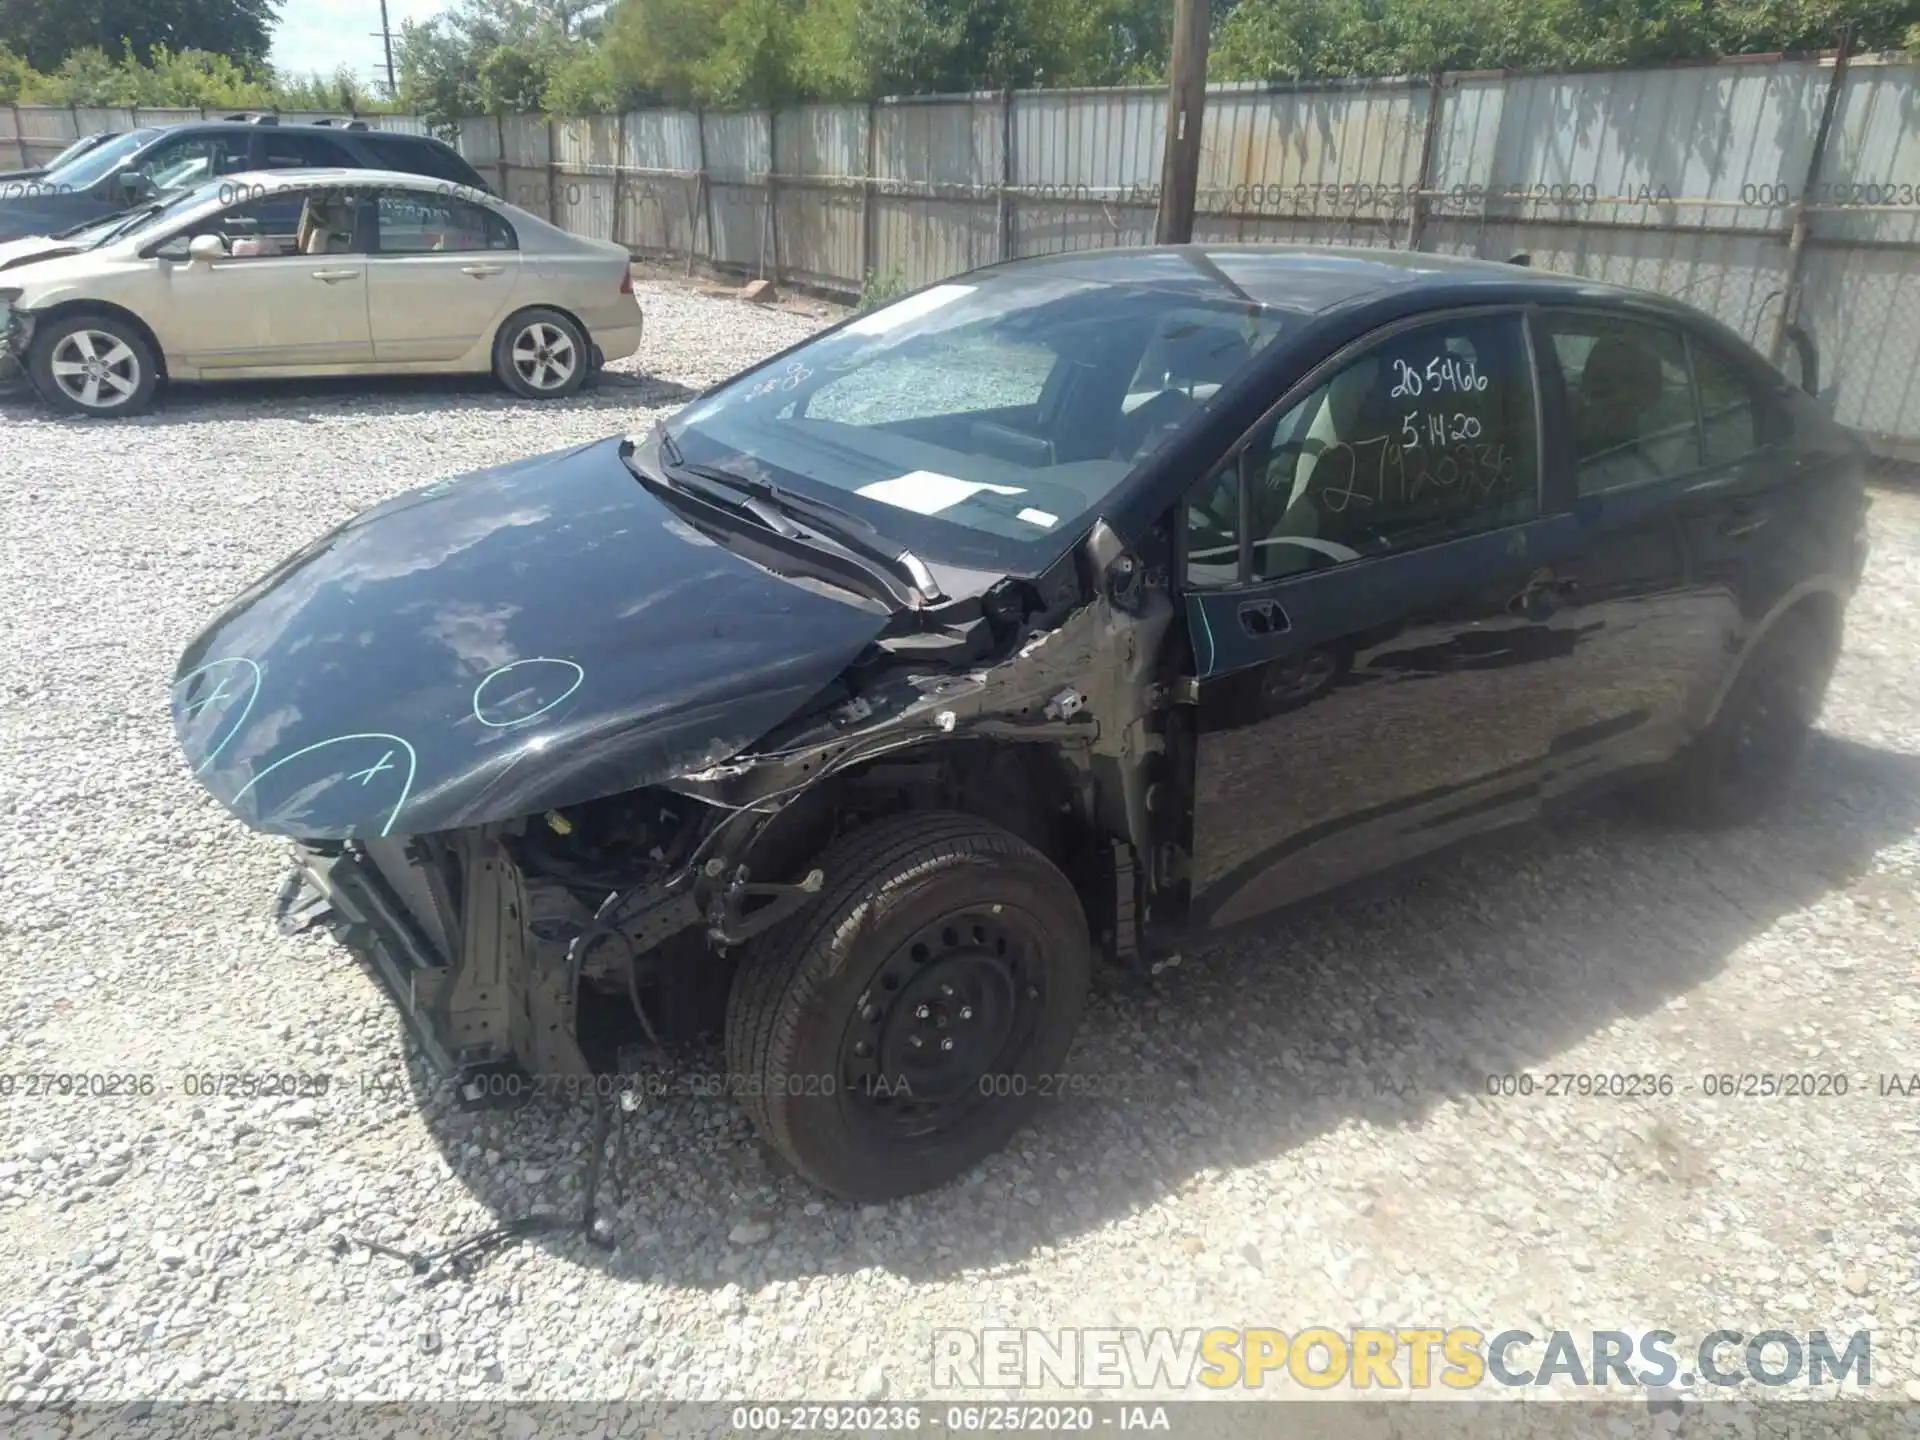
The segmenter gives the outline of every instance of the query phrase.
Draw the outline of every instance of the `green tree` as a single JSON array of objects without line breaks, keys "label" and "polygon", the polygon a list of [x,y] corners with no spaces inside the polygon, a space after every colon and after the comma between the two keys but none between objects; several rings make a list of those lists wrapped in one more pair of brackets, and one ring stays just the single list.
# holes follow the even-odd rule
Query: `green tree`
[{"label": "green tree", "polygon": [[138,84],[128,68],[121,65],[99,47],[86,47],[70,53],[51,74],[41,74],[27,83],[21,98],[28,103],[57,105],[130,106],[139,103]]},{"label": "green tree", "polygon": [[434,130],[447,134],[457,129],[458,117],[482,113],[477,64],[461,37],[447,33],[437,22],[421,23],[405,21],[397,38],[395,52],[399,97],[402,108],[421,115]]},{"label": "green tree", "polygon": [[28,62],[5,45],[0,45],[0,103],[11,103],[20,100],[23,91],[37,76]]},{"label": "green tree", "polygon": [[795,33],[801,12],[790,0],[732,0],[720,14],[718,45],[694,70],[697,89],[702,101],[725,106],[776,105],[790,102],[801,92],[795,73]]},{"label": "green tree", "polygon": [[616,113],[638,103],[638,98],[623,92],[615,78],[608,52],[604,46],[575,46],[552,71],[542,99],[542,107],[547,114],[561,116],[578,116]]},{"label": "green tree", "polygon": [[342,66],[331,75],[312,73],[303,76],[275,75],[274,89],[279,107],[288,110],[336,111],[351,114],[388,112],[395,108],[394,102],[376,92],[349,67]]},{"label": "green tree", "polygon": [[703,63],[720,47],[722,6],[714,0],[620,0],[609,20],[605,43],[615,79],[652,104],[689,105],[702,98],[700,73]]},{"label": "green tree", "polygon": [[493,47],[479,63],[477,79],[481,108],[488,114],[539,112],[552,72],[552,55],[542,47],[534,44],[507,43]]},{"label": "green tree", "polygon": [[90,48],[114,55],[128,49],[143,63],[149,62],[158,47],[176,54],[192,49],[221,54],[248,65],[264,63],[282,0],[0,0],[0,33],[37,71],[54,72],[74,53]]},{"label": "green tree", "polygon": [[450,11],[427,22],[405,24],[395,53],[402,104],[423,114],[434,128],[447,132],[459,115],[482,113],[532,113],[542,110],[548,88],[563,74],[572,99],[581,93],[579,85],[594,74],[592,62],[583,59],[603,35],[605,0],[459,0]]}]

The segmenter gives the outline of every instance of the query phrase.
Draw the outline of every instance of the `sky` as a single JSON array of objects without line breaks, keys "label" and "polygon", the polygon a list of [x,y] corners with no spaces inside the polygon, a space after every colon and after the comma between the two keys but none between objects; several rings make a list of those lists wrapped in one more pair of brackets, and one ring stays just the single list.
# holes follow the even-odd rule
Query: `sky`
[{"label": "sky", "polygon": [[[380,0],[284,0],[270,56],[271,63],[280,71],[293,74],[316,72],[329,75],[344,64],[359,76],[384,84],[384,55],[380,38]],[[387,0],[388,21],[397,37],[403,19],[424,20],[448,8],[449,0]]]}]

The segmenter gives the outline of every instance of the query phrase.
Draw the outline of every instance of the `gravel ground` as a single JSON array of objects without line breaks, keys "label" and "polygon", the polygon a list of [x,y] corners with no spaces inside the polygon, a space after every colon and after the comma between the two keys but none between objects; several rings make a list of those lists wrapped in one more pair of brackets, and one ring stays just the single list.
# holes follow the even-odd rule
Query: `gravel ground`
[{"label": "gravel ground", "polygon": [[[897,1398],[930,1395],[932,1332],[951,1326],[1468,1324],[1532,1329],[1875,1331],[1873,1394],[1920,1399],[1920,1099],[1880,1095],[1880,1076],[1920,1071],[1920,697],[1920,495],[1888,491],[1874,505],[1874,556],[1826,718],[1787,804],[1759,828],[1711,838],[1656,829],[1617,809],[1521,832],[1288,915],[1255,940],[1200,953],[1149,981],[1101,983],[1074,1057],[1081,1087],[963,1184],[908,1202],[862,1209],[822,1199],[772,1164],[730,1102],[688,1093],[648,1103],[627,1133],[609,1253],[558,1232],[502,1247],[464,1277],[432,1285],[357,1240],[426,1252],[519,1215],[577,1213],[588,1129],[584,1108],[459,1113],[421,1076],[375,983],[324,933],[283,938],[268,920],[285,852],[228,819],[178,762],[165,712],[174,657],[214,609],[288,551],[365,506],[433,478],[638,427],[701,385],[805,334],[818,318],[647,285],[647,345],[594,395],[551,407],[513,403],[480,382],[185,391],[150,419],[111,426],[55,422],[24,403],[0,408],[0,602],[9,618],[0,638],[0,1072],[153,1076],[156,1093],[107,1099],[0,1094],[0,1395],[7,1397]],[[1484,1076],[1513,1072],[1671,1072],[1680,1093],[1638,1100],[1490,1098]],[[1764,1070],[1847,1074],[1844,1098],[1706,1098],[1700,1075]],[[186,1075],[331,1076],[326,1095],[292,1100],[187,1095]]]}]

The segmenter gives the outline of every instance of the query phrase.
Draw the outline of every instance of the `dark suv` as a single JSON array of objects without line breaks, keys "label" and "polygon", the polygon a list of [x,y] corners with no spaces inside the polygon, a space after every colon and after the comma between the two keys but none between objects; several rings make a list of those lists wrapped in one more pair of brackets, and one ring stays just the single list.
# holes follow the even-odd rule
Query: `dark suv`
[{"label": "dark suv", "polygon": [[[645,436],[576,448],[403,494],[315,542],[237,599],[185,653],[173,695],[177,735],[201,783],[253,828],[298,838],[303,869],[386,979],[430,1055],[482,1095],[632,1075],[609,1021],[631,1021],[640,1065],[707,1027],[724,1029],[730,1082],[767,1139],[805,1176],[844,1195],[893,1196],[953,1178],[1003,1141],[1059,1079],[1094,959],[1136,968],[1327,888],[1629,780],[1694,823],[1741,822],[1781,787],[1819,710],[1865,554],[1861,445],[1725,326],[1670,300],[1515,267],[1422,254],[1198,247],[1071,254],[977,270],[840,325],[722,384]],[[484,643],[433,616],[490,616]]]},{"label": "dark suv", "polygon": [[426,175],[485,192],[492,187],[446,143],[430,137],[373,130],[363,121],[281,122],[274,116],[249,116],[136,129],[111,139],[66,164],[0,192],[0,241],[35,235],[51,235],[100,220],[157,196],[178,192],[228,173],[315,168],[377,169]]}]

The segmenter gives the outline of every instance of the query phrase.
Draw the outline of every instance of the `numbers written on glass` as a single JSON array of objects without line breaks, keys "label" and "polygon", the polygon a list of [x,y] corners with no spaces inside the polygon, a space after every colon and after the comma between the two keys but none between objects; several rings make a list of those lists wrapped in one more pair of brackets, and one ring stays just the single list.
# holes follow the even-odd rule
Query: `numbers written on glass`
[{"label": "numbers written on glass", "polygon": [[1393,360],[1394,382],[1388,398],[1418,397],[1424,394],[1475,393],[1486,391],[1488,378],[1478,373],[1476,363],[1472,360],[1450,355],[1438,355],[1429,360],[1423,369],[1416,369],[1405,360]]},{"label": "numbers written on glass", "polygon": [[1437,448],[1453,443],[1474,441],[1482,435],[1482,425],[1478,418],[1470,414],[1414,411],[1402,416],[1399,443],[1408,450],[1422,448],[1423,438],[1426,445]]},{"label": "numbers written on glass", "polygon": [[1441,501],[1441,512],[1470,509],[1514,483],[1515,467],[1503,444],[1459,443],[1448,448],[1403,446],[1384,434],[1372,438],[1336,444],[1323,453],[1322,463],[1333,466],[1336,480],[1321,493],[1319,504],[1326,513],[1341,513],[1350,507],[1405,506],[1432,496]]}]

